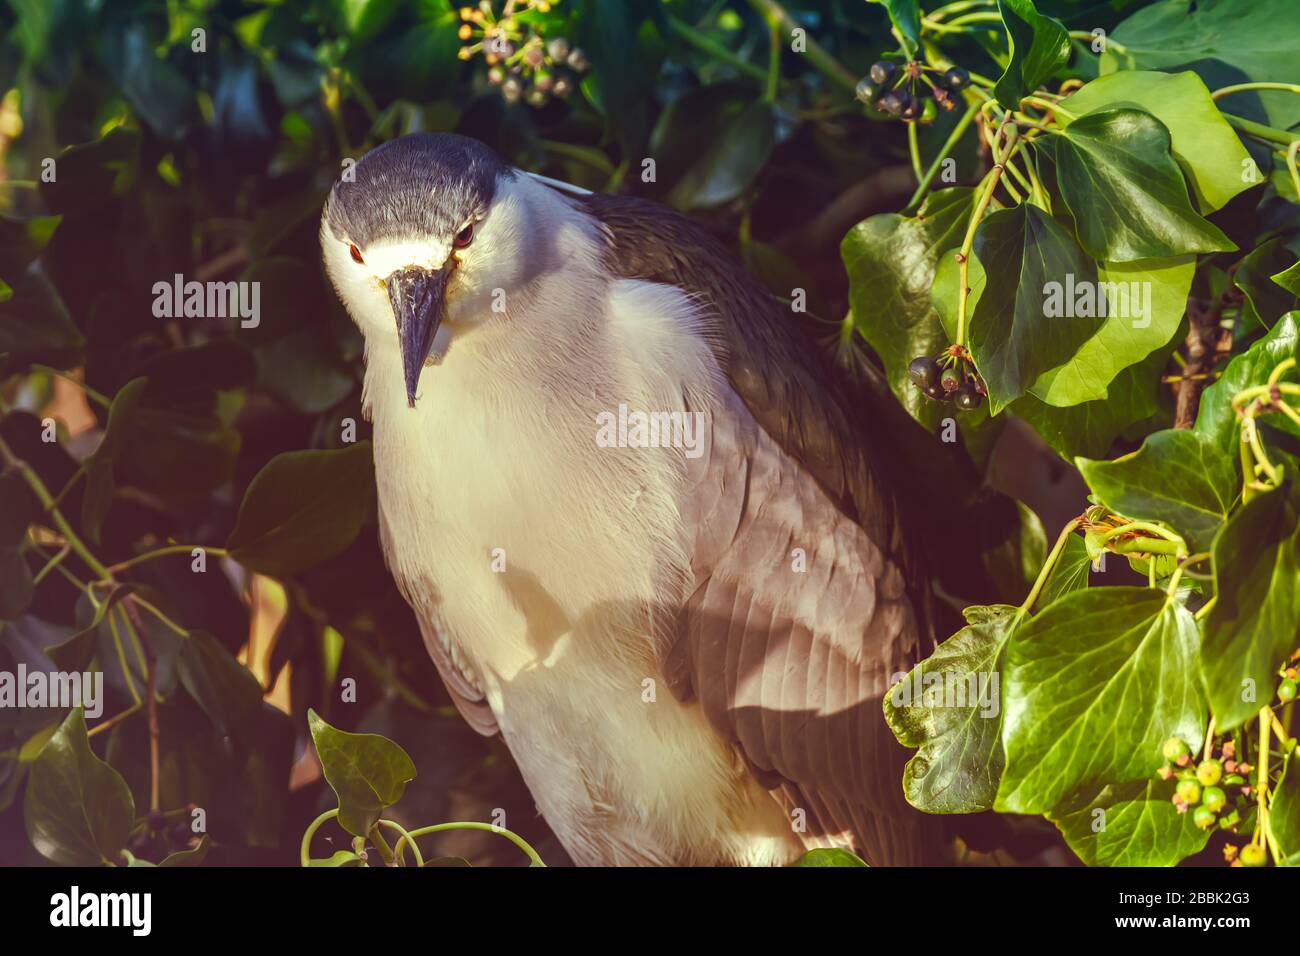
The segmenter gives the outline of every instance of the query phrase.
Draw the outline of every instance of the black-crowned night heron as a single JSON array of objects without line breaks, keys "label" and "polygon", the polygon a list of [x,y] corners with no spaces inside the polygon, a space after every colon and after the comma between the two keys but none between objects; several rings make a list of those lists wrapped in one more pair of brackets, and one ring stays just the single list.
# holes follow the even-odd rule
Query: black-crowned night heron
[{"label": "black-crowned night heron", "polygon": [[364,409],[373,422],[381,534],[390,568],[421,623],[427,646],[462,714],[482,734],[502,733],[547,822],[578,864],[771,864],[788,862],[812,846],[853,846],[874,864],[924,859],[937,831],[902,801],[898,749],[883,721],[880,703],[891,676],[914,663],[922,637],[904,573],[905,545],[894,504],[829,369],[792,328],[790,314],[692,222],[650,201],[586,193],[516,170],[476,141],[453,135],[411,135],[368,152],[333,190],[323,214],[322,245],[327,272],[365,339]]}]

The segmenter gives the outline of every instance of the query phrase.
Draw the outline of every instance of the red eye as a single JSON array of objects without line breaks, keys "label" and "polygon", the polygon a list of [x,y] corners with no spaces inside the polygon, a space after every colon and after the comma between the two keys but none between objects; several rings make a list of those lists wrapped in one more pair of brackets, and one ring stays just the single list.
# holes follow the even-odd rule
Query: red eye
[{"label": "red eye", "polygon": [[473,224],[472,223],[465,226],[453,239],[453,247],[457,249],[463,249],[469,246],[473,240],[474,234]]},{"label": "red eye", "polygon": [[351,257],[357,264],[363,264],[364,261],[360,251],[355,244],[350,244],[350,251]]}]

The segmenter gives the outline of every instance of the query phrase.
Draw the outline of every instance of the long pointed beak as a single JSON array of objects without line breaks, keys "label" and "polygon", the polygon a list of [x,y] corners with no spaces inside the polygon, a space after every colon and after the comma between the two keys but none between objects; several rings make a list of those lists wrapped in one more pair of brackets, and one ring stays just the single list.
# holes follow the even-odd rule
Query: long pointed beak
[{"label": "long pointed beak", "polygon": [[416,389],[422,368],[445,310],[445,296],[450,270],[446,268],[432,271],[416,267],[410,267],[396,271],[387,277],[386,283],[398,331],[409,408],[415,406]]}]

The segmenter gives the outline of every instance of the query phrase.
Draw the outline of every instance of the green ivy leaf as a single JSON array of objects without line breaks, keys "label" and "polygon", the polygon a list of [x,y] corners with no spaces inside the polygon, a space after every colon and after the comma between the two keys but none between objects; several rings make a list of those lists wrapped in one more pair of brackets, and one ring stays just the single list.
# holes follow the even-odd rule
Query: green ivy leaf
[{"label": "green ivy leaf", "polygon": [[[1242,175],[1250,158],[1237,134],[1223,118],[1203,81],[1193,72],[1171,74],[1152,71],[1131,70],[1101,76],[1070,95],[1063,106],[1075,115],[1084,115],[1115,108],[1135,108],[1151,114],[1166,127],[1170,135],[1172,153],[1193,188],[1200,210],[1207,214],[1220,208],[1236,195],[1255,184]],[[1060,123],[1066,127],[1072,118],[1058,113]]]},{"label": "green ivy leaf", "polygon": [[[1194,69],[1212,89],[1249,80],[1300,83],[1300,62],[1294,54],[1300,47],[1300,23],[1291,0],[1164,0],[1137,11],[1113,31],[1114,44],[1108,44],[1099,61],[1102,73],[1136,69],[1173,71],[1182,68]],[[1269,124],[1285,130],[1300,122],[1300,103],[1295,95],[1280,91],[1241,94],[1221,101],[1224,110],[1241,114],[1249,110],[1252,100],[1262,105]]]},{"label": "green ivy leaf", "polygon": [[329,868],[352,867],[362,866],[363,859],[355,852],[348,850],[337,850],[329,858],[310,859],[307,865],[311,867]]},{"label": "green ivy leaf", "polygon": [[807,852],[790,866],[795,867],[867,867],[867,863],[849,851],[836,848],[816,848]]},{"label": "green ivy leaf", "polygon": [[1276,237],[1259,245],[1242,259],[1233,275],[1234,283],[1247,296],[1243,313],[1265,328],[1271,328],[1279,317],[1300,307],[1300,299],[1276,280],[1275,276],[1285,276],[1289,268],[1300,268],[1294,248],[1300,247],[1295,238]]},{"label": "green ivy leaf", "polygon": [[104,436],[99,446],[86,464],[87,476],[82,505],[82,525],[88,539],[95,544],[99,543],[100,532],[114,493],[114,459],[125,444],[125,436],[131,427],[131,420],[148,380],[142,377],[133,379],[123,386],[114,397],[109,410]]},{"label": "green ivy leaf", "polygon": [[1300,772],[1292,766],[1296,761],[1296,755],[1294,751],[1286,758],[1281,776],[1275,788],[1269,807],[1268,821],[1270,830],[1279,847],[1282,856],[1287,857],[1300,853]]},{"label": "green ivy leaf", "polygon": [[31,272],[23,274],[13,285],[11,296],[0,300],[0,354],[8,353],[40,359],[48,355],[75,352],[85,346],[85,339],[72,320],[60,296],[44,276]]},{"label": "green ivy leaf", "polygon": [[182,685],[211,719],[220,733],[232,737],[239,737],[258,713],[263,689],[253,674],[233,657],[214,636],[204,631],[192,631],[182,643],[177,660],[178,677]]},{"label": "green ivy leaf", "polygon": [[1052,811],[1064,798],[1085,788],[1145,780],[1164,764],[1160,744],[1172,735],[1197,746],[1206,719],[1195,668],[1199,637],[1195,621],[1185,607],[1156,589],[1126,587],[1105,587],[1076,591],[1049,606],[1017,630],[1007,645],[1003,675],[1003,743],[1007,759],[994,807],[1002,812],[1041,813]]},{"label": "green ivy leaf", "polygon": [[252,570],[278,577],[288,576],[315,565],[344,551],[354,541],[371,507],[374,493],[370,442],[359,442],[343,449],[290,452],[277,455],[252,480],[243,499],[235,526],[225,546],[235,560]]},{"label": "green ivy leaf", "polygon": [[394,742],[377,734],[354,734],[337,730],[309,709],[308,714],[309,726],[324,775],[338,797],[340,810],[339,821],[345,830],[357,836],[365,836],[376,823],[384,809],[401,799],[407,783],[416,776],[415,767],[406,752]]},{"label": "green ivy leaf", "polygon": [[919,47],[921,31],[921,12],[919,8],[919,0],[871,0],[871,2],[883,5],[887,11],[892,24],[903,38],[905,49],[913,51]]},{"label": "green ivy leaf", "polygon": [[1070,50],[1068,32],[1059,21],[1039,14],[1032,0],[998,0],[998,9],[1006,28],[1011,56],[1005,71],[994,87],[994,96],[1005,109],[1018,109],[1023,96],[1032,92],[1068,61]]},{"label": "green ivy leaf", "polygon": [[203,862],[211,846],[211,841],[207,835],[203,835],[198,844],[189,849],[172,852],[157,865],[166,868],[180,868],[197,867]]},{"label": "green ivy leaf", "polygon": [[1172,866],[1203,849],[1211,832],[1195,827],[1192,812],[1180,813],[1172,801],[1176,782],[1153,779],[1118,785],[1107,785],[1094,794],[1072,800],[1047,816],[1057,826],[1071,849],[1089,866],[1137,867]]},{"label": "green ivy leaf", "polygon": [[[1004,764],[1001,736],[1001,707],[997,683],[1004,646],[1022,619],[1017,608],[1006,605],[970,606],[963,610],[968,624],[944,642],[886,694],[882,705],[887,723],[901,744],[918,750],[905,767],[903,785],[906,798],[914,806],[929,813],[970,813],[992,808]],[[964,697],[949,699],[945,692],[948,687],[960,689]]]},{"label": "green ivy leaf", "polygon": [[[1227,456],[1236,456],[1239,429],[1237,416],[1231,406],[1231,397],[1250,386],[1264,384],[1275,367],[1286,358],[1300,358],[1300,313],[1292,313],[1281,318],[1265,336],[1257,341],[1244,353],[1236,356],[1229,362],[1220,378],[1202,393],[1197,418],[1193,430],[1214,442]],[[1300,435],[1300,431],[1283,415],[1274,414],[1260,418],[1262,436],[1272,427]],[[1283,377],[1286,381],[1295,375],[1294,370]]]},{"label": "green ivy leaf", "polygon": [[1045,315],[1046,291],[1051,283],[1064,284],[1071,275],[1075,283],[1096,281],[1096,265],[1085,256],[1065,229],[1035,205],[1026,204],[988,214],[976,230],[973,248],[986,276],[986,285],[971,311],[969,344],[977,366],[987,386],[993,415],[1024,394],[1042,373],[1067,361],[1102,324],[1102,317],[1050,318]]},{"label": "green ivy leaf", "polygon": [[1143,362],[1122,370],[1107,386],[1108,398],[1063,408],[1045,404],[1032,394],[1013,403],[1010,408],[1013,413],[1028,422],[1049,445],[1069,462],[1079,455],[1098,457],[1105,454],[1116,437],[1128,427],[1154,415],[1158,409],[1157,396],[1158,376],[1169,360],[1166,350],[1156,350]]},{"label": "green ivy leaf", "polygon": [[39,216],[22,220],[3,214],[0,218],[0,276],[14,283],[18,281],[29,265],[41,252],[49,242],[62,217],[58,216]]},{"label": "green ivy leaf", "polygon": [[1300,534],[1296,533],[1300,498],[1293,484],[1254,498],[1233,515],[1214,544],[1213,557],[1219,597],[1205,620],[1200,666],[1218,728],[1226,731],[1251,718],[1272,695],[1278,666],[1294,645],[1300,625]]},{"label": "green ivy leaf", "polygon": [[46,744],[30,768],[24,803],[24,816],[27,835],[36,851],[54,863],[66,866],[90,866],[116,862],[127,840],[134,818],[134,803],[128,786],[116,771],[91,751],[81,708],[74,708]]},{"label": "green ivy leaf", "polygon": [[949,343],[930,297],[941,252],[959,245],[972,209],[973,195],[969,188],[959,187],[936,191],[928,197],[915,218],[890,213],[873,216],[853,227],[841,243],[841,253],[850,282],[849,297],[853,325],[881,358],[890,387],[909,413],[932,430],[948,412],[926,399],[907,379],[907,366],[915,356],[936,354]]},{"label": "green ivy leaf", "polygon": [[33,575],[25,557],[18,547],[0,547],[0,621],[11,621],[20,616],[30,603],[34,594]]},{"label": "green ivy leaf", "polygon": [[1284,270],[1271,276],[1272,280],[1284,289],[1300,298],[1300,261],[1297,262]]},{"label": "green ivy leaf", "polygon": [[1110,109],[1081,116],[1049,140],[1061,194],[1074,219],[1081,246],[1098,261],[1120,262],[1235,249],[1235,245],[1215,226],[1204,219],[1192,208],[1182,174],[1170,153],[1170,133],[1158,119],[1137,109]]},{"label": "green ivy leaf", "polygon": [[1071,406],[1107,398],[1110,384],[1120,372],[1171,342],[1181,324],[1195,269],[1195,256],[1122,263],[1098,263],[1098,289],[1093,289],[1091,295],[1104,295],[1108,314],[1097,333],[1086,341],[1068,361],[1040,375],[1029,391],[1049,405]]},{"label": "green ivy leaf", "polygon": [[699,158],[686,172],[669,193],[667,202],[682,211],[691,212],[715,208],[735,200],[747,189],[766,165],[774,145],[776,122],[772,105],[759,100],[749,105],[719,128],[713,130]]},{"label": "green ivy leaf", "polygon": [[1075,462],[1092,491],[1112,510],[1133,519],[1161,521],[1184,537],[1192,551],[1207,550],[1237,498],[1237,479],[1234,460],[1225,454],[1214,442],[1189,429],[1166,429],[1149,436],[1138,451],[1113,461],[1100,461],[1080,458]]},{"label": "green ivy leaf", "polygon": [[97,633],[106,616],[121,599],[137,590],[134,584],[115,584],[106,596],[102,596],[98,605],[94,607],[93,615],[85,626],[62,642],[46,649],[45,653],[58,669],[65,671],[84,671],[89,665],[95,653]]}]

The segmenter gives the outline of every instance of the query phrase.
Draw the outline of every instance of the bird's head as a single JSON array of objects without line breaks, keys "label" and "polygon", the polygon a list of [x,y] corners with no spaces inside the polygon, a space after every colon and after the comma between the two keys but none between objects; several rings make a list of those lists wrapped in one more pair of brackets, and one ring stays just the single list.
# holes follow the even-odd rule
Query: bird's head
[{"label": "bird's head", "polygon": [[525,248],[531,229],[527,204],[513,201],[507,186],[519,175],[486,146],[474,140],[453,134],[413,134],[387,143],[365,154],[334,186],[323,212],[321,238],[325,267],[346,308],[371,343],[395,343],[400,350],[408,404],[414,405],[419,375],[441,325],[476,321],[492,314],[492,293],[525,282],[528,259]]}]

